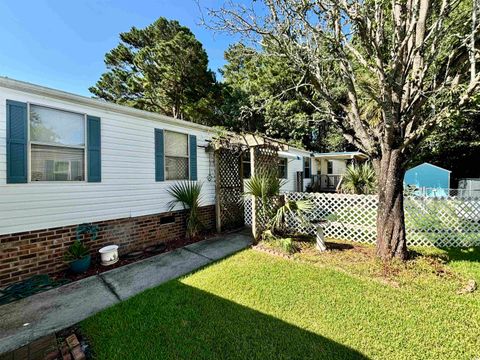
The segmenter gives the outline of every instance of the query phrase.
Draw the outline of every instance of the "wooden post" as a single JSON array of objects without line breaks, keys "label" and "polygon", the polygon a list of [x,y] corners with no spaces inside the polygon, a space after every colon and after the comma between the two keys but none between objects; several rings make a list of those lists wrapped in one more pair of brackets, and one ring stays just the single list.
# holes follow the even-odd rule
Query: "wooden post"
[{"label": "wooden post", "polygon": [[[254,237],[255,240],[257,240],[259,235],[258,232],[256,210],[256,197],[252,195],[251,204],[252,214],[252,218],[251,222],[252,224],[252,233]],[[254,147],[250,147],[249,152],[250,150],[250,162],[251,172],[250,170],[251,177],[255,175],[255,149]]]},{"label": "wooden post", "polygon": [[220,160],[218,154],[218,150],[217,150],[215,151],[214,152],[214,156],[215,178],[215,204],[216,226],[216,230],[217,232],[221,232],[222,227],[221,220],[221,203],[220,188],[221,190],[220,184],[221,180],[219,174],[220,174],[219,169],[219,162]]}]

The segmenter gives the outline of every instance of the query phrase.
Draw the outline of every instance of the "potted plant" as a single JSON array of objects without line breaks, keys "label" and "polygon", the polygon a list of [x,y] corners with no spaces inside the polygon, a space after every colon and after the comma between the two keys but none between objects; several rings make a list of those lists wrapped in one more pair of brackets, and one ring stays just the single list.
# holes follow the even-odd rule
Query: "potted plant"
[{"label": "potted plant", "polygon": [[69,263],[70,270],[75,273],[82,273],[88,270],[91,262],[91,255],[89,254],[89,250],[80,240],[75,240],[73,244],[69,247],[64,257],[65,261]]}]

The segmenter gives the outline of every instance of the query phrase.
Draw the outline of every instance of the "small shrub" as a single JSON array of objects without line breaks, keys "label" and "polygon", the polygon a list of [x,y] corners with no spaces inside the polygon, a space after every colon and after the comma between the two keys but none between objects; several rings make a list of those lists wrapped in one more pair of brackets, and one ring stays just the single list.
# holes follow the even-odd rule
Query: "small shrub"
[{"label": "small shrub", "polygon": [[352,194],[372,194],[376,193],[376,189],[377,183],[376,175],[372,165],[368,163],[357,165],[351,165],[347,167],[346,173],[342,180],[341,187],[342,192]]},{"label": "small shrub", "polygon": [[288,238],[278,237],[273,234],[271,230],[267,230],[263,232],[262,236],[265,246],[275,249],[282,250],[280,251],[290,254],[294,253],[299,249],[293,238],[289,237]]},{"label": "small shrub", "polygon": [[67,262],[70,262],[81,259],[88,255],[89,255],[89,250],[81,241],[77,240],[68,248],[68,249],[64,256],[64,260]]},{"label": "small shrub", "polygon": [[295,253],[298,249],[297,245],[294,242],[292,238],[281,238],[276,241],[278,241],[281,248],[284,252],[291,254]]}]

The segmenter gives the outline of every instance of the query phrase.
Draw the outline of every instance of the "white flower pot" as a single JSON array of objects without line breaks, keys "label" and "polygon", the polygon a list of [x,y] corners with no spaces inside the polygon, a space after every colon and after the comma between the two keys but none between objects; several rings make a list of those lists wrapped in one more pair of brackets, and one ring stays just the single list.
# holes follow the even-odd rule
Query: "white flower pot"
[{"label": "white flower pot", "polygon": [[101,264],[105,266],[111,265],[117,262],[118,260],[118,245],[111,245],[103,247],[99,251],[99,252],[101,256]]}]

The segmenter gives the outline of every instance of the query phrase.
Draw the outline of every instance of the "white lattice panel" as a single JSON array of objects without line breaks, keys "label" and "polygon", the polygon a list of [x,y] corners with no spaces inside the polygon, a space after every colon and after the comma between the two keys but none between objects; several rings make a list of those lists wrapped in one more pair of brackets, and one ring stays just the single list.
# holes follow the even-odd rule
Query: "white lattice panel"
[{"label": "white lattice panel", "polygon": [[[447,247],[480,246],[480,198],[469,198],[447,197],[440,198],[406,197],[405,202],[405,216],[408,245]],[[353,195],[309,193],[285,193],[286,199],[294,200],[309,199],[314,202],[315,207],[310,216],[310,220],[327,220],[325,227],[325,235],[328,237],[366,243],[375,243],[376,237],[376,215],[378,204],[377,195]],[[291,229],[300,232],[314,234],[315,228],[304,228],[293,220],[288,218],[288,224]],[[245,210],[246,223],[251,225],[251,203],[246,203]]]},{"label": "white lattice panel", "polygon": [[244,198],[244,213],[245,225],[250,226],[252,225],[252,198],[249,196]]}]

